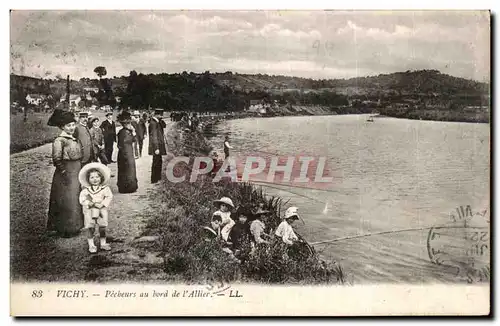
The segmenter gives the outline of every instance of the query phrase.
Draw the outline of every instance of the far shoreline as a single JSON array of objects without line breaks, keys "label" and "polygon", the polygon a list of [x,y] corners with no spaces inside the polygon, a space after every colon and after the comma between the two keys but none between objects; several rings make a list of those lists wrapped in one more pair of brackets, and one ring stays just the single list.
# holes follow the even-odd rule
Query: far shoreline
[{"label": "far shoreline", "polygon": [[[292,117],[325,116],[336,116],[359,115],[363,115],[368,117],[372,117],[376,119],[387,118],[401,119],[419,121],[449,122],[483,124],[490,124],[490,121],[486,121],[485,119],[479,119],[474,122],[471,115],[471,119],[431,119],[403,116],[399,116],[384,114],[375,114],[359,112],[347,113],[338,113],[334,112],[330,113],[323,111],[317,114],[313,113],[304,114],[303,112],[294,114],[286,113],[263,115],[248,114],[248,112],[243,111],[237,112],[220,112],[219,115],[214,116],[214,112],[206,112],[209,114],[199,116],[202,121],[209,120],[213,117],[219,122],[222,120],[230,120],[250,118],[269,118]],[[10,155],[24,152],[31,149],[40,147],[52,142],[55,138],[55,134],[54,130],[50,131],[48,135],[39,139],[27,139],[28,143],[18,144],[12,144],[12,138],[16,136],[16,131],[11,121],[11,129],[10,134],[11,140],[10,151]],[[45,126],[44,121],[42,121],[41,125]],[[47,122],[50,113],[46,117]],[[452,111],[443,111],[449,113]],[[168,111],[165,113],[172,112],[174,111]],[[167,114],[164,118],[168,118]]]}]

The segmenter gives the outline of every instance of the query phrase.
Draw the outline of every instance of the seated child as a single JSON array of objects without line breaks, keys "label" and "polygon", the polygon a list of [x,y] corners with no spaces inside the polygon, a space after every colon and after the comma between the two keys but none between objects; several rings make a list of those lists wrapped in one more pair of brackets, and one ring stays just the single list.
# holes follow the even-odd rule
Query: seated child
[{"label": "seated child", "polygon": [[228,254],[232,259],[237,260],[232,251],[229,247],[230,244],[226,242],[221,239],[221,229],[220,227],[222,223],[222,218],[219,212],[215,212],[212,217],[211,224],[212,225],[203,227],[204,232],[203,237],[206,242],[216,241],[220,241],[222,246],[222,251]]},{"label": "seated child", "polygon": [[222,217],[218,214],[214,214],[212,218],[210,226],[203,226],[204,234],[203,236],[205,241],[209,242],[214,240],[218,240],[221,238],[220,227],[221,223],[222,225]]},{"label": "seated child", "polygon": [[106,243],[106,229],[108,225],[108,208],[111,202],[113,195],[110,188],[107,184],[110,178],[110,171],[108,167],[100,163],[95,162],[85,165],[79,173],[79,180],[83,188],[79,197],[79,201],[82,207],[84,218],[84,225],[88,233],[87,237],[89,249],[89,252],[93,253],[97,252],[97,248],[94,242],[94,231],[97,224],[99,226],[100,242],[101,250],[111,251],[110,245]]},{"label": "seated child", "polygon": [[238,216],[238,221],[231,229],[229,236],[232,246],[233,251],[236,257],[243,261],[247,258],[251,250],[251,242],[250,238],[251,236],[249,224],[247,223],[248,219],[253,216],[250,210],[244,207],[239,207],[236,213],[237,218]]},{"label": "seated child", "polygon": [[214,213],[220,214],[222,219],[221,230],[221,236],[224,241],[228,241],[229,233],[231,229],[235,223],[231,217],[231,209],[235,208],[233,203],[231,199],[227,197],[222,197],[221,199],[214,201],[215,205],[219,205],[219,210]]},{"label": "seated child", "polygon": [[294,221],[299,219],[300,217],[298,213],[298,207],[291,207],[286,210],[283,220],[275,231],[275,235],[282,239],[283,242],[288,245],[292,245],[295,243],[299,242],[299,239],[295,233],[291,225]]},{"label": "seated child", "polygon": [[250,231],[252,235],[252,239],[253,243],[257,245],[262,244],[267,244],[269,243],[268,239],[271,237],[265,233],[265,224],[261,221],[262,217],[270,213],[268,210],[264,210],[262,203],[258,209],[253,215],[254,220],[250,222]]}]

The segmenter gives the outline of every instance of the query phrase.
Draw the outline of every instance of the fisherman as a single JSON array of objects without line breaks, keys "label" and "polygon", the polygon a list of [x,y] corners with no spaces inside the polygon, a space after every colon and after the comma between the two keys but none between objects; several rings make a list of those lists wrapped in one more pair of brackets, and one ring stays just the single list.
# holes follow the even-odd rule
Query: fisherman
[{"label": "fisherman", "polygon": [[238,263],[241,262],[235,256],[233,252],[230,247],[232,244],[225,241],[222,238],[221,230],[223,218],[219,212],[215,212],[212,217],[211,221],[210,226],[204,226],[202,229],[202,237],[205,242],[218,242],[221,247],[221,250],[227,254],[228,254],[229,258],[233,260]]},{"label": "fisherman", "polygon": [[231,212],[235,207],[231,199],[227,197],[223,197],[220,199],[213,202],[220,209],[213,213],[222,216],[221,235],[223,240],[228,241],[229,234],[231,229],[235,223],[231,216]]},{"label": "fisherman", "polygon": [[252,248],[251,245],[251,237],[250,228],[248,223],[248,219],[252,217],[251,210],[243,206],[241,206],[237,209],[236,214],[238,221],[231,229],[229,235],[230,242],[232,243],[232,249],[236,258],[243,262],[248,259],[248,257]]},{"label": "fisherman", "polygon": [[229,144],[229,136],[227,135],[225,136],[224,145],[224,150],[225,158],[226,160],[229,156],[229,150],[234,148]]},{"label": "fisherman", "polygon": [[295,233],[292,227],[293,222],[299,219],[300,217],[298,213],[298,207],[289,207],[286,211],[282,221],[279,225],[275,232],[275,235],[280,238],[286,245],[291,246],[300,241],[298,237]]},{"label": "fisherman", "polygon": [[252,237],[252,241],[255,247],[262,244],[269,244],[268,239],[271,237],[263,231],[265,231],[265,225],[261,219],[271,212],[270,211],[263,209],[264,204],[263,206],[262,202],[257,210],[257,211],[253,213],[253,219],[250,223],[250,230]]},{"label": "fisherman", "polygon": [[202,228],[204,232],[203,233],[203,237],[205,241],[209,242],[215,240],[220,240],[221,238],[221,229],[220,227],[222,223],[222,218],[220,214],[214,214],[212,217],[211,221],[210,226],[205,226]]}]

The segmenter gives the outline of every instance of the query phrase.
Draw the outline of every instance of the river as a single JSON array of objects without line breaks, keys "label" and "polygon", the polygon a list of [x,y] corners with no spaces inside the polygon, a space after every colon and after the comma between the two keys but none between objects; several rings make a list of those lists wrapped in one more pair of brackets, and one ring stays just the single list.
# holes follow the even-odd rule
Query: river
[{"label": "river", "polygon": [[[298,206],[305,223],[298,222],[293,226],[311,243],[360,235],[367,235],[314,246],[323,257],[341,263],[351,283],[365,283],[440,282],[451,283],[468,281],[467,268],[459,270],[444,264],[431,263],[429,253],[429,227],[450,225],[458,207],[470,207],[474,213],[488,210],[480,225],[488,225],[490,198],[490,126],[486,124],[422,121],[376,117],[374,122],[367,122],[367,115],[339,115],[332,116],[253,118],[223,121],[216,126],[216,133],[220,135],[229,134],[234,156],[241,157],[257,151],[263,155],[313,155],[326,157],[333,181],[319,190],[280,186],[264,186],[267,193],[289,199],[289,205]],[[210,139],[221,153],[223,137],[219,136]],[[369,235],[388,231],[420,228],[419,230]],[[481,259],[489,265],[489,252]],[[459,240],[451,239],[448,248]]]}]

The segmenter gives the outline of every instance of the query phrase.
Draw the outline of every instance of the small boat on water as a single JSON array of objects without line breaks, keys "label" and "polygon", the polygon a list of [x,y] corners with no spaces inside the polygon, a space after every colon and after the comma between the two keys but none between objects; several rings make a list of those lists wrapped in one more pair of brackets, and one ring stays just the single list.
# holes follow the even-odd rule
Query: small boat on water
[{"label": "small boat on water", "polygon": [[373,117],[370,117],[365,121],[370,122],[374,122],[374,121]]}]

